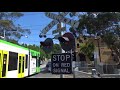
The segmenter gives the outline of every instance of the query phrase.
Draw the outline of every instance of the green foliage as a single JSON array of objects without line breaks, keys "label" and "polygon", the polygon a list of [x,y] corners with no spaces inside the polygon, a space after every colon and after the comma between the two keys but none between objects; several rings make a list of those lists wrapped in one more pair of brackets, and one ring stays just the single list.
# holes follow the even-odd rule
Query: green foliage
[{"label": "green foliage", "polygon": [[93,43],[94,42],[87,41],[89,42],[87,42],[83,45],[81,45],[80,50],[83,54],[85,54],[90,60],[94,52],[95,47]]},{"label": "green foliage", "polygon": [[46,57],[46,53],[40,48],[41,56],[42,59]]},{"label": "green foliage", "polygon": [[45,53],[42,48],[41,46],[41,50],[46,58],[51,59],[51,55],[54,54],[61,53],[61,48],[59,44],[53,44],[53,49],[51,53]]},{"label": "green foliage", "polygon": [[19,25],[15,25],[14,21],[15,23],[15,19],[16,20],[23,16],[23,14],[19,12],[0,12],[0,35],[3,36],[4,36],[4,29],[5,31],[5,36],[6,40],[10,38],[12,39],[19,40],[21,37],[22,36],[25,34],[27,35],[28,34],[29,35],[31,33],[29,29],[24,29]]},{"label": "green foliage", "polygon": [[[43,49],[42,48],[42,47],[34,45],[36,44],[31,45],[23,44],[21,46],[31,49],[36,51],[40,51],[41,52],[41,56],[42,60],[44,58],[50,59],[52,54],[61,53],[61,48],[59,44],[55,44],[53,45],[53,49],[51,53],[47,54],[49,53],[45,53]],[[15,43],[15,42],[14,41],[14,43]]]},{"label": "green foliage", "polygon": [[12,43],[15,44],[20,45],[17,40],[11,39],[7,39],[7,41]]},{"label": "green foliage", "polygon": [[55,44],[53,45],[53,49],[52,53],[57,54],[57,53],[61,53],[61,48],[59,44]]},{"label": "green foliage", "polygon": [[94,15],[95,11],[94,13],[91,12],[87,13],[83,15],[81,15],[81,17],[79,21],[80,23],[78,29],[79,31],[83,30],[84,25],[87,29],[88,31],[88,33],[93,34],[94,34],[100,31],[100,30],[104,31],[109,27],[113,26],[115,24],[113,23],[119,22],[120,18],[120,13],[110,12],[96,12],[96,16],[95,17],[95,13]]},{"label": "green foliage", "polygon": [[[117,56],[119,56],[118,58],[120,58],[120,39],[119,40],[120,34],[120,26],[118,24],[120,21],[120,13],[118,12],[87,12],[85,13],[80,15],[79,23],[80,21],[80,23],[77,29],[78,31],[78,32],[82,34],[83,29],[84,31],[84,26],[87,30],[87,33],[96,35],[96,33],[98,37],[99,36],[108,46],[111,50],[117,54]],[[89,52],[88,49],[83,49],[83,51],[87,53]]]}]

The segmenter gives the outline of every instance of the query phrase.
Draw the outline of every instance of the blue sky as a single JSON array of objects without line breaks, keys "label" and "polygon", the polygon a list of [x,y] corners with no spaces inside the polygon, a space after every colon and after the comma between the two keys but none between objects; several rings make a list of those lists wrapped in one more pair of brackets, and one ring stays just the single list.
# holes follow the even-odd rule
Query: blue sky
[{"label": "blue sky", "polygon": [[[21,12],[24,13],[24,16],[20,18],[17,20],[16,20],[15,24],[20,24],[23,28],[30,29],[31,30],[31,34],[27,37],[29,38],[27,38],[23,36],[19,41],[20,44],[24,43],[29,44],[31,44],[40,45],[40,41],[44,41],[46,38],[39,38],[40,31],[50,23],[53,19],[51,19],[45,16],[44,12]],[[56,29],[56,26],[54,26],[47,34],[47,38],[52,38],[55,36],[53,34],[52,36],[52,31]],[[54,40],[54,43],[59,43],[59,41],[58,40]],[[69,31],[69,27],[71,27],[67,25],[67,33]],[[75,19],[74,17],[73,19]]]}]

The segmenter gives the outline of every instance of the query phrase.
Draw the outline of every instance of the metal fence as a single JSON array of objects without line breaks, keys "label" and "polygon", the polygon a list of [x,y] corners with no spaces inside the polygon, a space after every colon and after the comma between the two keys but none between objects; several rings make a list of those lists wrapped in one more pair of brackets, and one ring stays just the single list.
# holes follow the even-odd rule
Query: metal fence
[{"label": "metal fence", "polygon": [[[75,64],[74,77],[77,78],[120,78],[120,68],[119,70],[118,65],[103,64],[101,64],[101,63],[97,65],[94,67],[88,65],[84,62],[78,62],[76,63]],[[95,70],[97,71],[94,71]]]},{"label": "metal fence", "polygon": [[91,70],[96,67],[90,67],[85,63],[87,62],[76,62],[75,65],[73,73],[74,74],[74,78],[91,78],[92,76]]},{"label": "metal fence", "polygon": [[73,74],[75,74],[74,78],[91,78],[91,73],[89,73],[81,71],[75,71],[75,73]]},{"label": "metal fence", "polygon": [[105,64],[101,64],[97,65],[97,68],[96,68],[99,73],[104,74],[120,74],[120,68],[119,70],[118,65]]},{"label": "metal fence", "polygon": [[100,78],[120,78],[120,74],[102,74],[101,73]]}]

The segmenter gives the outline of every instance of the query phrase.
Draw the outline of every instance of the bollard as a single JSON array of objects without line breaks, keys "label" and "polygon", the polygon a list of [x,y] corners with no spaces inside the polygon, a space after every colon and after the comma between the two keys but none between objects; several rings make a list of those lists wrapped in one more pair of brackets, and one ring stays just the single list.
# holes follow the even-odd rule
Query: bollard
[{"label": "bollard", "polygon": [[92,69],[92,76],[94,79],[97,75],[96,69]]},{"label": "bollard", "polygon": [[73,78],[75,78],[75,66],[73,69]]}]

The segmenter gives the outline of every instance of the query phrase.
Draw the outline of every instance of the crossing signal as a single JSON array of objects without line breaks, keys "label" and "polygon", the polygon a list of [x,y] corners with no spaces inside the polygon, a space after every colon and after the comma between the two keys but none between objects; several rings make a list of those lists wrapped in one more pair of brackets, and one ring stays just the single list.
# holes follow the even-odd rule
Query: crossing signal
[{"label": "crossing signal", "polygon": [[66,51],[70,51],[72,48],[74,51],[75,45],[75,39],[72,33],[65,33],[62,37],[58,37],[58,39],[60,42],[62,49]]},{"label": "crossing signal", "polygon": [[80,61],[86,61],[86,57],[85,54],[79,53]]},{"label": "crossing signal", "polygon": [[42,35],[39,35],[40,38],[42,38]]},{"label": "crossing signal", "polygon": [[42,48],[46,53],[50,53],[52,51],[53,47],[53,40],[51,38],[47,38],[44,42],[40,42]]},{"label": "crossing signal", "polygon": [[80,44],[78,42],[77,44],[77,48],[80,48]]},{"label": "crossing signal", "polygon": [[48,48],[52,45],[49,43],[44,42],[40,42],[41,44],[41,46]]},{"label": "crossing signal", "polygon": [[46,35],[39,35],[40,38],[44,37],[45,39],[46,37]]}]

